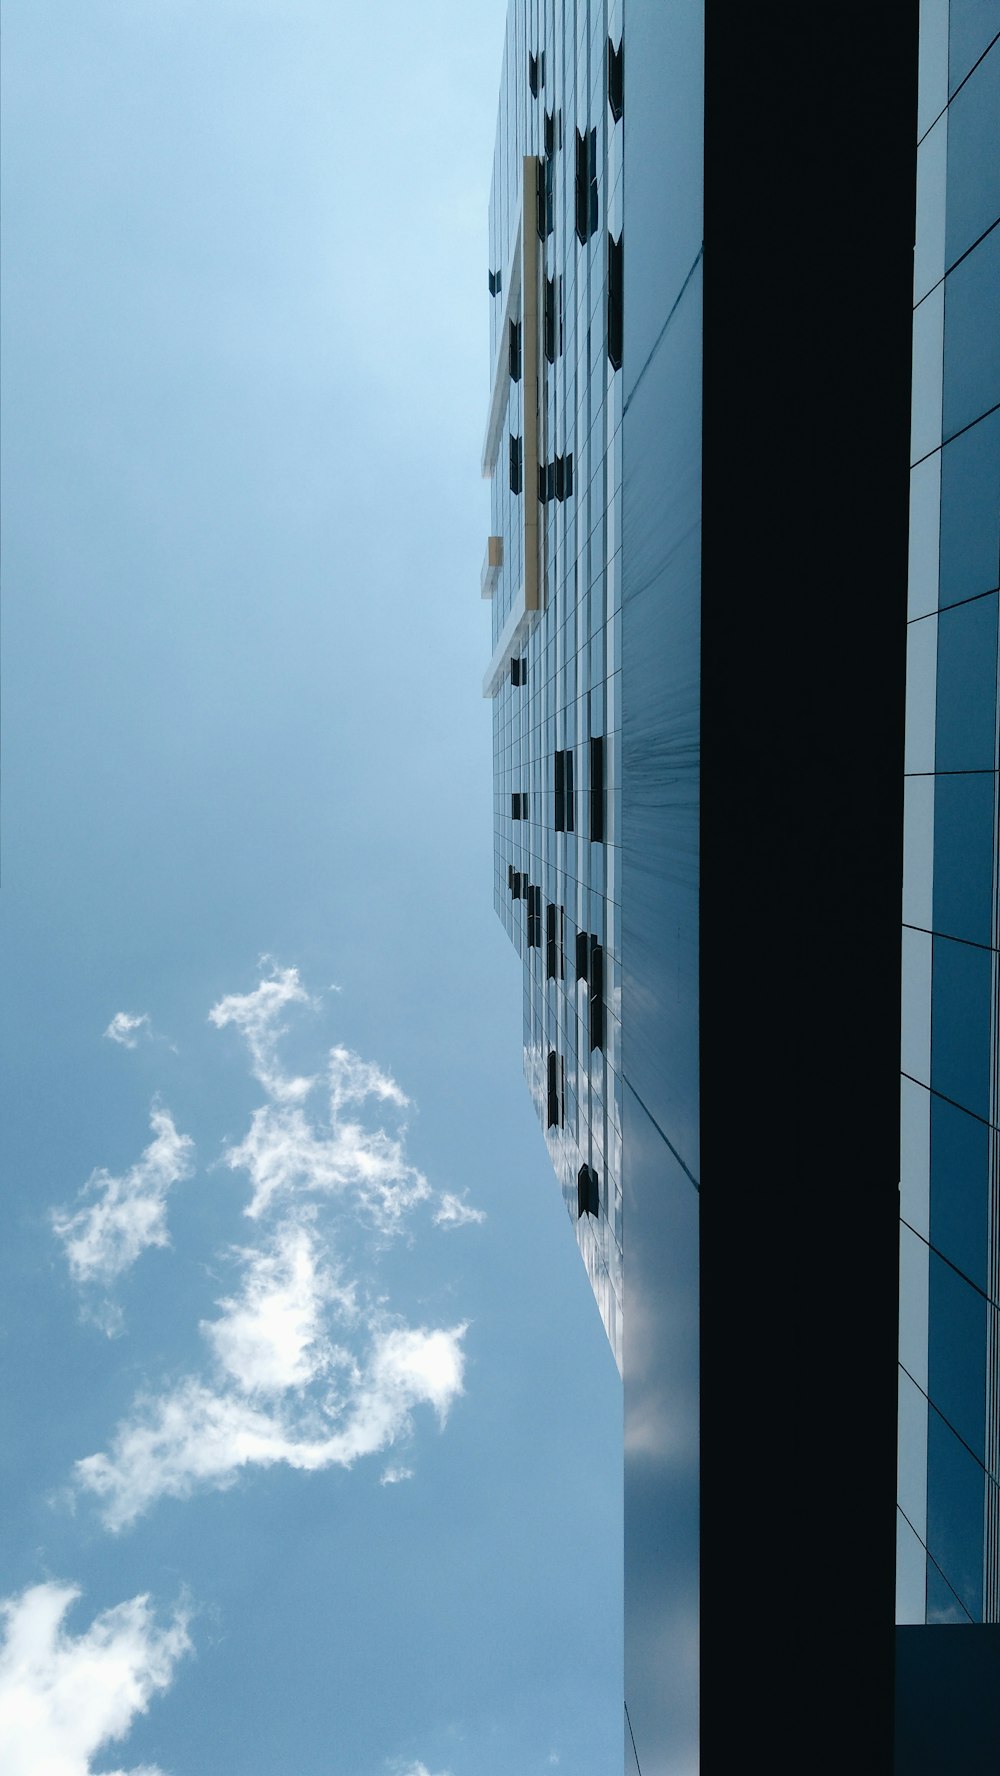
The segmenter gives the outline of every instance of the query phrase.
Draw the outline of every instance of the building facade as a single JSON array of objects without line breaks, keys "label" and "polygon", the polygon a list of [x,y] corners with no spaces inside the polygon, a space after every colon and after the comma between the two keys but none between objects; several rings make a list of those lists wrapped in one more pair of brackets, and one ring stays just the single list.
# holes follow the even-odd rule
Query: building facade
[{"label": "building facade", "polygon": [[[732,1721],[772,1769],[991,1769],[998,1544],[997,862],[998,279],[998,8],[978,0],[937,0],[886,10],[848,4],[808,20],[675,0],[510,0],[490,210],[491,390],[482,470],[492,477],[492,518],[481,589],[492,600],[495,906],[523,963],[523,1067],[623,1383],[625,1428],[625,1767],[630,1776],[730,1769]],[[959,1659],[936,1629],[959,1623],[984,1630]],[[902,977],[902,1121],[897,1092]]]}]

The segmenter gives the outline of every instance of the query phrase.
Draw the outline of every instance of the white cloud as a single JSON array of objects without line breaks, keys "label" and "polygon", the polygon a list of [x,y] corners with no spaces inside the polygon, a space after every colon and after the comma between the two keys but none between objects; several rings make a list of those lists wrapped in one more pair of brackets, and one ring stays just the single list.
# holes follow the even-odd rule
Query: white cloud
[{"label": "white cloud", "polygon": [[[0,1602],[5,1631],[0,1653],[0,1764],[5,1776],[91,1776],[91,1759],[105,1745],[125,1738],[137,1714],[145,1713],[153,1696],[169,1688],[177,1661],[191,1649],[186,1612],[179,1608],[165,1627],[157,1626],[146,1594],[101,1612],[84,1632],[76,1636],[64,1630],[63,1619],[80,1594],[78,1587],[48,1581]],[[148,1765],[129,1776],[160,1776]]]},{"label": "white cloud", "polygon": [[353,1288],[342,1286],[331,1269],[323,1261],[315,1233],[306,1222],[289,1221],[279,1227],[266,1248],[240,1250],[245,1275],[239,1296],[221,1301],[222,1317],[201,1326],[223,1371],[244,1393],[271,1393],[305,1387],[344,1358],[344,1352],[330,1343],[323,1316],[331,1304],[347,1319],[356,1313]]},{"label": "white cloud", "polygon": [[[394,1776],[433,1776],[426,1766],[421,1760],[401,1762],[393,1759],[390,1766]],[[450,1771],[441,1771],[436,1776],[452,1776]]]},{"label": "white cloud", "polygon": [[64,1246],[72,1277],[78,1284],[110,1286],[149,1247],[167,1247],[170,1243],[166,1220],[166,1199],[171,1186],[191,1174],[194,1144],[190,1137],[179,1134],[169,1112],[154,1105],[150,1119],[154,1138],[137,1163],[119,1178],[101,1168],[93,1173],[80,1194],[90,1200],[74,1211],[64,1208],[51,1211],[53,1230]]},{"label": "white cloud", "polygon": [[331,1117],[335,1118],[343,1105],[348,1102],[359,1103],[372,1096],[400,1107],[409,1107],[410,1100],[391,1076],[383,1072],[376,1064],[368,1062],[343,1046],[336,1046],[330,1051],[329,1062],[330,1096]]},{"label": "white cloud", "polygon": [[436,1224],[443,1226],[456,1226],[483,1223],[487,1218],[485,1212],[468,1206],[463,1199],[452,1193],[445,1192],[441,1195],[439,1207],[433,1217]]},{"label": "white cloud", "polygon": [[414,1477],[414,1470],[406,1466],[397,1464],[388,1464],[380,1477],[380,1485],[385,1486],[400,1483]]},{"label": "white cloud", "polygon": [[385,1232],[398,1227],[407,1210],[431,1194],[425,1177],[405,1159],[402,1140],[382,1129],[370,1130],[355,1122],[336,1122],[329,1133],[319,1132],[301,1109],[264,1105],[253,1114],[250,1130],[242,1141],[226,1150],[225,1161],[231,1168],[247,1171],[253,1192],[245,1213],[254,1220],[262,1216],[278,1197],[314,1193],[327,1194],[352,1191],[359,1207]]},{"label": "white cloud", "polygon": [[316,1081],[312,1078],[285,1076],[277,1063],[277,1044],[287,1028],[280,1021],[282,1013],[292,1004],[312,1005],[313,1001],[301,985],[297,968],[281,969],[275,966],[270,976],[260,982],[255,991],[244,995],[234,994],[223,997],[209,1012],[209,1021],[219,1030],[233,1024],[245,1038],[250,1054],[252,1071],[269,1095],[280,1102],[299,1102],[307,1096]]},{"label": "white cloud", "polygon": [[[227,1166],[247,1173],[251,1188],[245,1213],[259,1237],[220,1255],[239,1266],[235,1285],[216,1302],[217,1314],[199,1323],[210,1357],[204,1370],[138,1397],[105,1448],[75,1463],[74,1486],[94,1498],[109,1529],[124,1529],[162,1497],[186,1498],[199,1490],[228,1488],[247,1470],[279,1464],[305,1472],[353,1465],[359,1458],[393,1450],[412,1435],[415,1408],[430,1405],[442,1424],[463,1387],[465,1323],[446,1328],[406,1325],[370,1287],[344,1269],[352,1231],[364,1226],[386,1236],[399,1230],[409,1209],[432,1195],[428,1182],[406,1156],[402,1131],[367,1126],[362,1115],[373,1106],[405,1111],[410,1101],[389,1073],[340,1044],[328,1053],[329,1113],[313,1115],[304,1102],[319,1078],[288,1078],[281,1065],[279,1043],[287,1009],[313,1003],[294,969],[275,969],[249,994],[224,996],[208,1013],[216,1028],[237,1027],[248,1045],[251,1071],[268,1093],[242,1140],[223,1149]],[[170,1151],[178,1176],[192,1144],[178,1135],[165,1112],[157,1112],[159,1139],[124,1181],[96,1175],[101,1199],[70,1217],[63,1211],[53,1219],[80,1278],[113,1277],[147,1243],[168,1243],[163,1207]],[[443,1196],[438,1218],[444,1226],[484,1217],[454,1196]],[[384,1485],[409,1478],[412,1470],[392,1460],[382,1467]],[[321,1222],[336,1206],[336,1262]]]},{"label": "white cloud", "polygon": [[283,1463],[294,1469],[316,1471],[332,1466],[351,1467],[357,1459],[389,1447],[410,1432],[412,1408],[420,1404],[432,1405],[442,1425],[455,1398],[462,1393],[464,1360],[461,1345],[466,1325],[446,1329],[396,1328],[375,1331],[363,1363],[352,1366],[339,1393],[264,1406],[230,1386],[216,1390],[191,1377],[167,1395],[138,1400],[133,1416],[118,1427],[110,1454],[99,1453],[79,1461],[74,1468],[78,1484],[102,1501],[104,1522],[112,1530],[124,1529],[161,1497],[185,1498],[201,1487],[227,1488],[243,1468]]},{"label": "white cloud", "polygon": [[115,1014],[104,1032],[104,1036],[129,1049],[135,1049],[138,1045],[141,1035],[148,1037],[152,1035],[149,1014],[132,1015],[121,1011]]}]

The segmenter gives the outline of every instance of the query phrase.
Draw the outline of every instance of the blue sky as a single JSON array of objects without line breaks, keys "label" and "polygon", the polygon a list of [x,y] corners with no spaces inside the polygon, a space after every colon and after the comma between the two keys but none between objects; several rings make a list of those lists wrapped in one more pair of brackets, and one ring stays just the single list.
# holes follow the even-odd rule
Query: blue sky
[{"label": "blue sky", "polygon": [[490,713],[479,692],[490,639],[477,584],[489,513],[477,463],[488,388],[486,210],[504,17],[501,3],[343,6],[302,0],[5,0],[3,7],[3,653],[4,1435],[0,1747],[10,1776],[158,1770],[179,1776],[495,1776],[555,1770],[600,1776],[621,1761],[621,1394],[520,1071],[521,974],[491,908]]}]

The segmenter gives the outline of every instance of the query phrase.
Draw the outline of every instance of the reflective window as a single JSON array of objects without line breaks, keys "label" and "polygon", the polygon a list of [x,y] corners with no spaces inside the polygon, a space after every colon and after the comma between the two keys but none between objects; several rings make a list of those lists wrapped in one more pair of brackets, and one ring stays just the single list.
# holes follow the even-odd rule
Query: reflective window
[{"label": "reflective window", "polygon": [[998,599],[996,593],[942,611],[938,620],[937,665],[936,764],[937,771],[992,771],[995,767],[995,716],[996,712]]},{"label": "reflective window", "polygon": [[948,276],[945,283],[944,385],[943,432],[945,439],[968,425],[1000,403],[1000,326],[996,325],[1000,301],[1000,228],[995,228]]},{"label": "reflective window", "polygon": [[988,947],[991,942],[994,846],[994,776],[990,772],[939,774],[934,785],[934,844],[933,913],[935,931]]},{"label": "reflective window", "polygon": [[931,1243],[979,1287],[986,1289],[989,1173],[989,1133],[987,1125],[940,1097],[931,1096],[931,1140],[930,1235]]},{"label": "reflective window", "polygon": [[929,1270],[928,1392],[933,1404],[981,1462],[984,1456],[987,1328],[985,1298],[943,1259],[931,1251]]},{"label": "reflective window", "polygon": [[1000,216],[1000,44],[996,45],[958,92],[949,106],[947,125],[947,186],[946,263],[950,268]]},{"label": "reflective window", "polygon": [[985,1476],[982,1468],[932,1407],[928,1415],[928,1551],[974,1621],[981,1620]]},{"label": "reflective window", "polygon": [[950,605],[996,588],[1000,582],[1000,411],[990,414],[945,446],[941,454],[940,605]]},{"label": "reflective window", "polygon": [[952,93],[979,59],[1000,30],[1000,16],[995,0],[949,0],[949,58],[948,93]]},{"label": "reflective window", "polygon": [[931,1088],[977,1116],[987,1119],[989,1107],[991,952],[942,937],[933,938],[932,1006],[933,1042],[931,1068]]}]

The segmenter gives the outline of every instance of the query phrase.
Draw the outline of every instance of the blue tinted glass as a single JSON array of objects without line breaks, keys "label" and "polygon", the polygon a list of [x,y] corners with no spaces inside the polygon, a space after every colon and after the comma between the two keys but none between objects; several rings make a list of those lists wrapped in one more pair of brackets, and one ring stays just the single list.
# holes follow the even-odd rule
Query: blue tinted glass
[{"label": "blue tinted glass", "polygon": [[933,941],[932,1012],[933,1047],[931,1065],[933,1089],[984,1119],[988,1116],[989,1084],[991,952],[937,936]]},{"label": "blue tinted glass", "polygon": [[949,74],[948,91],[952,93],[1000,31],[1000,0],[950,0],[949,17]]},{"label": "blue tinted glass", "polygon": [[[927,1561],[927,1585],[926,1596],[927,1622],[931,1625],[954,1624],[959,1623],[968,1625],[970,1616],[950,1586],[931,1561]],[[932,1764],[917,1766],[922,1770],[926,1769],[929,1776],[940,1776],[940,1766]]]},{"label": "blue tinted glass", "polygon": [[968,425],[1000,402],[1000,327],[996,324],[1000,305],[1000,228],[994,230],[948,275],[945,285],[944,389],[943,430],[946,438]]},{"label": "blue tinted glass", "polygon": [[997,593],[940,612],[938,623],[936,738],[936,769],[940,771],[991,771],[995,769],[995,724],[997,660]]},{"label": "blue tinted glass", "polygon": [[984,1449],[986,1381],[986,1303],[983,1296],[932,1251],[929,1272],[929,1397],[947,1421],[982,1461]]},{"label": "blue tinted glass", "polygon": [[987,1232],[989,1163],[988,1126],[941,1098],[931,1097],[931,1165],[930,1242],[979,1286],[985,1289],[987,1274]]},{"label": "blue tinted glass", "polygon": [[951,266],[998,218],[1000,207],[1000,45],[995,46],[952,100],[948,115],[946,265]]},{"label": "blue tinted glass", "polygon": [[940,584],[939,602],[943,607],[996,588],[1000,582],[1000,410],[988,416],[943,448],[941,460]]},{"label": "blue tinted glass", "polygon": [[988,946],[991,941],[994,838],[994,774],[984,772],[937,776],[934,792],[934,930],[943,934]]},{"label": "blue tinted glass", "polygon": [[928,1415],[928,1490],[927,1545],[930,1553],[974,1620],[982,1619],[982,1574],[984,1531],[984,1494],[985,1476],[981,1466],[932,1408]]}]

